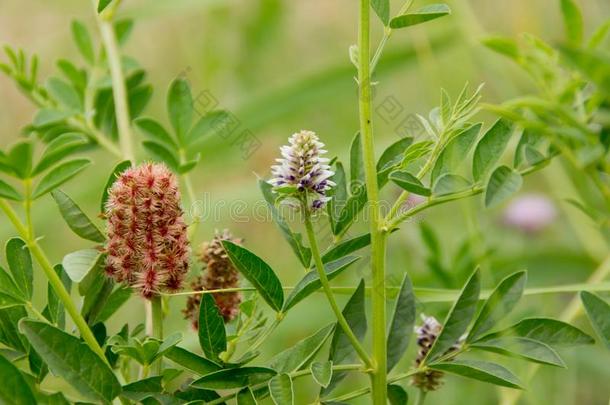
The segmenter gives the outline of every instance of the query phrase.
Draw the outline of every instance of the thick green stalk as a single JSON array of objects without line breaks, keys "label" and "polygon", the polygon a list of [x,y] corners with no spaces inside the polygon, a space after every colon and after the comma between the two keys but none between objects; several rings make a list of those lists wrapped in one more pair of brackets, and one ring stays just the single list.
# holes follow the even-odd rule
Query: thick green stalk
[{"label": "thick green stalk", "polygon": [[367,367],[372,367],[371,361],[367,353],[356,336],[354,334],[342,313],[335,299],[326,274],[315,235],[309,212],[306,207],[304,209],[305,215],[305,224],[311,251],[322,286],[328,301],[337,319],[337,321],[341,327],[360,358],[364,362]]},{"label": "thick green stalk", "polygon": [[[150,301],[151,305],[152,319],[152,336],[161,340],[163,340],[164,335],[163,332],[163,320],[162,297],[159,295],[154,295]],[[162,360],[160,359],[155,362],[153,366],[154,370],[157,375],[161,375],[162,369]]]},{"label": "thick green stalk", "polygon": [[0,208],[6,215],[17,231],[24,240],[38,263],[44,272],[51,286],[64,306],[74,323],[79,330],[84,341],[104,362],[107,362],[104,352],[98,343],[86,322],[80,314],[78,310],[53,267],[43,251],[40,247],[35,239],[30,237],[29,232],[10,205],[4,199],[0,199]]},{"label": "thick green stalk", "polygon": [[378,405],[386,405],[387,399],[386,305],[385,272],[385,252],[386,236],[381,228],[382,219],[377,176],[372,127],[371,101],[370,42],[370,0],[361,0],[360,4],[358,37],[359,63],[358,70],[360,131],[363,142],[363,155],[370,222],[371,244],[371,266],[373,278],[372,310],[373,336],[373,358],[374,366],[372,378],[373,404]]},{"label": "thick green stalk", "polygon": [[104,16],[98,16],[98,24],[107,58],[112,80],[113,97],[115,106],[115,112],[119,137],[120,148],[126,160],[134,161],[134,155],[132,142],[131,123],[127,97],[126,87],[121,62],[118,43],[116,37],[112,20],[113,13],[105,13]]}]

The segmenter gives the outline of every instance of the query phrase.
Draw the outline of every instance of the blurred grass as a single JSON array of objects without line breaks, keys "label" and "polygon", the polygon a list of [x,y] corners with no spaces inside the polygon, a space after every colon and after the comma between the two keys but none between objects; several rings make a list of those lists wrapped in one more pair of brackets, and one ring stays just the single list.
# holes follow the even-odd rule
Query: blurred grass
[{"label": "blurred grass", "polygon": [[[292,132],[304,128],[313,129],[323,137],[331,154],[346,159],[349,141],[357,128],[355,71],[348,59],[347,48],[356,41],[355,8],[352,0],[312,0],[297,2],[274,0],[135,0],[126,2],[123,15],[136,18],[137,24],[126,50],[145,66],[156,91],[146,114],[165,120],[165,89],[176,75],[188,68],[194,92],[208,90],[261,140],[262,146],[249,160],[243,160],[238,149],[221,139],[209,139],[202,146],[202,163],[193,176],[198,196],[213,205],[240,200],[250,207],[259,199],[255,175],[266,176],[279,147]],[[526,30],[556,43],[563,39],[558,1],[543,0],[491,1],[487,0],[451,1],[453,15],[424,27],[395,33],[379,66],[376,105],[390,95],[398,99],[406,112],[426,114],[437,102],[441,85],[455,95],[467,81],[474,85],[485,81],[485,101],[496,102],[531,90],[531,84],[514,66],[481,47],[478,39],[490,32],[514,36]],[[561,206],[560,217],[547,231],[531,237],[502,227],[501,209],[482,211],[479,199],[460,206],[436,207],[420,218],[438,232],[447,262],[461,242],[479,232],[484,249],[494,248],[495,256],[484,264],[486,287],[512,271],[528,268],[530,287],[582,282],[592,272],[604,248],[587,220],[570,207]],[[69,22],[76,17],[94,27],[89,3],[75,0],[3,0],[0,16],[0,43],[20,46],[41,56],[42,77],[56,71],[54,61],[60,57],[79,58],[70,39]],[[523,403],[584,404],[605,404],[610,392],[608,358],[598,347],[565,352],[570,370],[542,370],[530,384]],[[214,230],[229,227],[274,267],[286,285],[293,285],[303,273],[297,261],[287,254],[287,246],[272,223],[232,222],[226,204],[215,218],[205,220],[196,236],[197,243],[211,236]],[[437,287],[441,285],[426,266],[426,253],[415,224],[409,223],[391,238],[388,262],[391,276],[409,272],[417,287]],[[88,246],[69,231],[47,196],[37,203],[33,220],[52,261],[59,262],[65,253]],[[264,348],[268,350],[286,346],[332,320],[327,304],[316,294],[305,305],[297,306]],[[5,147],[16,139],[35,111],[3,75],[0,84],[3,101],[0,110],[0,147]],[[92,215],[96,214],[100,191],[113,164],[103,152],[94,153],[95,165],[64,189]],[[494,404],[498,393],[493,387],[449,377],[444,390],[430,395],[429,403],[456,404],[469,403]],[[553,164],[547,171],[527,179],[523,192],[543,192],[558,202],[574,193],[560,168]],[[569,299],[568,294],[526,297],[519,314],[558,315]],[[581,1],[589,32],[610,15],[610,4],[604,0]],[[172,300],[166,329],[185,331],[185,344],[196,347],[196,337],[179,314],[184,298]],[[136,296],[108,326],[111,333],[127,322],[138,324],[144,317],[142,303]],[[376,117],[377,146],[379,150],[397,139],[395,122],[386,123]],[[306,378],[299,382],[299,393],[311,392],[299,404],[315,399],[314,386]],[[352,284],[363,270],[358,264],[335,285]],[[47,290],[41,272],[36,275],[37,301],[43,302]],[[421,304],[421,310],[442,317],[446,304]],[[15,235],[4,218],[0,217],[0,241]],[[464,216],[454,214],[458,208],[469,214],[476,228],[469,228]],[[515,361],[510,364],[518,374],[525,364]],[[352,380],[351,387],[366,383],[366,379]],[[404,360],[398,370],[408,367]],[[393,1],[394,11],[400,3]]]}]

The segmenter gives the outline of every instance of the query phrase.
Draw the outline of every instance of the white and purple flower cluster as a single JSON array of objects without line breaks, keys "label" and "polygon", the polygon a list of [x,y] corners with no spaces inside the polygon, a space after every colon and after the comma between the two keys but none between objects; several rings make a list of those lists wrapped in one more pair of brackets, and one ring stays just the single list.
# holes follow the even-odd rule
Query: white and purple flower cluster
[{"label": "white and purple flower cluster", "polygon": [[289,137],[289,145],[285,145],[280,148],[282,158],[276,159],[279,164],[272,166],[272,179],[268,182],[274,186],[274,191],[282,193],[287,203],[297,205],[306,200],[309,208],[313,210],[322,209],[330,199],[326,192],[335,184],[329,179],[335,174],[330,169],[327,158],[321,156],[328,152],[323,149],[324,145],[313,131],[303,130]]}]

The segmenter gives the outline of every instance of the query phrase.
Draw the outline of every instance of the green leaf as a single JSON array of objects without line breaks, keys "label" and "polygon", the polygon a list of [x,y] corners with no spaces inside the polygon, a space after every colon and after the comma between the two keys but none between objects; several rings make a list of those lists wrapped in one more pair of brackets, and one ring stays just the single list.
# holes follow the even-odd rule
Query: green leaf
[{"label": "green leaf", "polygon": [[164,356],[177,364],[200,375],[205,375],[220,370],[221,366],[207,359],[180,347],[174,346]]},{"label": "green leaf", "polygon": [[297,257],[304,267],[309,268],[311,261],[311,250],[303,245],[302,240],[302,235],[292,231],[279,210],[275,207],[275,196],[272,190],[272,186],[267,182],[263,180],[259,180],[259,186],[271,212],[274,221],[279,228],[284,238],[289,244]]},{"label": "green leaf", "polygon": [[403,160],[405,155],[412,145],[413,141],[413,137],[405,137],[389,146],[382,154],[378,161],[376,166],[379,188],[383,187],[387,182],[388,176]]},{"label": "green leaf", "polygon": [[544,343],[532,339],[520,337],[502,337],[504,338],[492,339],[481,342],[474,342],[470,347],[513,357],[525,359],[537,363],[555,366],[565,368],[565,364],[561,358],[554,349]]},{"label": "green leaf", "polygon": [[313,362],[310,367],[310,369],[313,379],[322,387],[326,388],[330,383],[332,376],[333,372],[332,365],[332,361],[328,361],[324,362]]},{"label": "green leaf", "polygon": [[328,338],[333,330],[335,324],[331,324],[322,328],[312,335],[302,340],[285,350],[274,356],[269,362],[269,367],[275,370],[279,373],[289,373],[301,369],[311,362],[314,357]]},{"label": "green leaf", "polygon": [[7,404],[20,405],[32,405],[37,403],[33,393],[29,385],[21,372],[11,361],[7,360],[4,356],[0,355],[0,379],[2,380],[2,384],[0,384],[0,402]]},{"label": "green leaf", "polygon": [[97,12],[100,13],[113,1],[111,0],[100,0],[98,1]]},{"label": "green leaf", "polygon": [[400,171],[395,171],[389,174],[389,179],[406,191],[419,195],[424,196],[430,196],[431,192],[429,188],[425,187],[418,178],[414,176],[405,170]]},{"label": "green leaf", "polygon": [[246,387],[242,389],[236,394],[236,399],[237,405],[257,405],[257,402],[254,395],[252,391],[249,387]]},{"label": "green leaf", "polygon": [[45,149],[40,159],[32,172],[32,177],[44,171],[67,156],[88,144],[88,142],[80,133],[65,133],[57,137],[50,142]]},{"label": "green leaf", "polygon": [[21,296],[27,300],[31,300],[33,295],[33,270],[30,252],[25,242],[19,238],[12,238],[7,243],[5,249],[7,262],[15,284],[21,293]]},{"label": "green leaf", "polygon": [[478,142],[474,153],[473,162],[473,174],[475,181],[482,180],[491,170],[495,164],[500,158],[504,151],[509,141],[513,131],[512,125],[504,119],[499,119],[483,136]]},{"label": "green leaf", "polygon": [[34,190],[32,198],[36,199],[49,192],[57,188],[78,174],[91,164],[90,159],[74,159],[60,164],[47,173],[38,184]]},{"label": "green leaf", "polygon": [[152,141],[142,141],[142,144],[147,151],[152,155],[153,160],[160,162],[165,163],[174,171],[178,171],[180,165],[179,158],[174,151],[171,150],[167,147],[160,143]]},{"label": "green leaf", "polygon": [[584,25],[583,17],[580,10],[577,5],[573,0],[561,0],[561,10],[566,33],[569,41],[575,44],[581,44],[583,39]]},{"label": "green leaf", "polygon": [[7,294],[2,291],[0,291],[0,309],[2,309],[25,305],[26,303],[23,299]]},{"label": "green leaf", "polygon": [[502,331],[485,336],[479,340],[487,340],[507,335],[512,336],[519,336],[528,338],[539,341],[551,346],[570,346],[588,344],[592,344],[595,342],[593,338],[579,329],[567,323],[558,320],[547,318],[528,318],[522,320],[516,324]]},{"label": "green leaf", "polygon": [[331,199],[327,204],[327,213],[328,211],[332,231],[335,232],[336,223],[343,207],[348,199],[347,184],[347,180],[344,168],[341,162],[337,161],[335,165],[334,175],[329,179],[334,182],[335,186],[329,190],[328,195]]},{"label": "green leaf", "polygon": [[126,170],[131,167],[131,163],[128,159],[124,161],[120,162],[114,167],[112,172],[109,177],[103,191],[101,199],[100,208],[100,212],[105,212],[105,206],[108,199],[108,192],[116,180],[118,176]]},{"label": "green leaf", "polygon": [[100,313],[95,317],[94,322],[104,322],[110,318],[123,304],[127,302],[132,295],[133,291],[132,289],[126,286],[121,285],[112,292],[109,296],[107,300],[104,304]]},{"label": "green leaf", "polygon": [[350,151],[350,190],[353,195],[357,189],[365,184],[364,163],[362,152],[362,144],[360,132],[357,132],[352,141]]},{"label": "green leaf", "polygon": [[[65,329],[65,310],[63,305],[54,289],[50,283],[48,283],[47,290],[47,305],[46,309],[48,313],[50,321],[61,329]],[[69,295],[71,291],[72,283],[69,277],[61,265],[54,266],[54,270],[62,282]]]},{"label": "green leaf", "polygon": [[428,366],[433,369],[446,372],[481,381],[501,386],[518,389],[523,389],[522,383],[512,372],[500,365],[483,361],[467,360],[455,360],[451,362],[443,362]]},{"label": "green leaf", "polygon": [[610,350],[610,304],[609,304],[597,295],[583,290],[580,294],[581,300],[589,318],[597,334],[602,340],[606,347]]},{"label": "green leaf", "polygon": [[74,115],[74,113],[69,111],[62,111],[55,109],[43,108],[37,111],[33,119],[32,126],[39,128],[56,124],[62,123],[66,119]]},{"label": "green leaf", "polygon": [[277,374],[274,370],[262,367],[243,367],[241,368],[233,368],[220,370],[206,375],[191,383],[191,386],[206,389],[229,389],[246,387],[265,382]]},{"label": "green leaf", "polygon": [[54,374],[61,377],[73,386],[85,397],[97,401],[109,402],[121,392],[121,387],[113,372],[105,362],[99,357],[81,340],[46,323],[27,319],[22,319],[19,324],[20,331],[25,334],[31,344],[47,364]]},{"label": "green leaf", "polygon": [[123,386],[123,390],[121,396],[137,402],[143,402],[144,399],[152,396],[156,393],[161,393],[163,390],[162,381],[164,376],[154,376],[137,381]]},{"label": "green leaf", "polygon": [[177,78],[171,83],[167,99],[167,108],[170,121],[179,140],[184,142],[188,132],[191,127],[193,112],[193,101],[190,86],[187,80],[182,78]]},{"label": "green leaf", "polygon": [[275,405],[294,405],[294,398],[293,385],[291,377],[287,374],[279,374],[270,379],[268,386],[270,395]]},{"label": "green leaf", "polygon": [[283,291],[281,283],[269,265],[260,258],[250,251],[236,244],[229,241],[223,241],[222,243],[225,250],[231,261],[236,267],[245,277],[258,291],[264,300],[276,311],[281,311],[284,299]]},{"label": "green leaf", "polygon": [[193,148],[198,148],[201,142],[205,140],[205,138],[218,133],[222,133],[223,129],[234,119],[232,117],[228,112],[221,110],[211,111],[204,114],[193,126],[186,137],[185,144]]},{"label": "green leaf", "polygon": [[134,123],[143,133],[157,142],[169,147],[172,149],[177,149],[178,147],[175,141],[172,137],[165,129],[160,123],[151,118],[139,118],[134,121]]},{"label": "green leaf", "polygon": [[81,54],[87,62],[92,65],[95,63],[95,57],[93,45],[91,38],[87,29],[81,22],[77,21],[73,21],[71,26],[72,34],[74,40]]},{"label": "green leaf", "polygon": [[214,360],[219,359],[219,354],[227,350],[227,341],[225,328],[223,319],[212,295],[210,294],[202,294],[199,314],[199,326],[198,333],[200,345],[206,357]]},{"label": "green leaf", "polygon": [[[358,286],[343,309],[342,313],[354,334],[360,341],[363,340],[367,330],[367,324],[365,302],[365,285],[362,279]],[[341,327],[338,324],[335,329],[331,343],[329,355],[329,359],[334,365],[346,363],[352,361],[356,355],[354,348]],[[333,373],[331,382],[327,388],[323,389],[324,394],[330,393],[347,374],[343,372]]]},{"label": "green leaf", "polygon": [[404,388],[397,384],[388,384],[387,389],[388,400],[390,403],[390,405],[408,405],[408,395]]},{"label": "green leaf", "polygon": [[389,373],[402,357],[408,346],[411,334],[414,326],[416,314],[415,299],[412,284],[407,274],[405,274],[398,293],[394,310],[390,324],[387,340],[387,372]]},{"label": "green leaf", "polygon": [[485,303],[474,323],[465,342],[470,342],[475,340],[483,334],[488,331],[498,322],[513,310],[523,294],[527,278],[527,274],[524,270],[510,275],[502,280],[495,289]]},{"label": "green leaf", "polygon": [[483,124],[479,123],[471,126],[465,129],[453,137],[443,149],[436,161],[431,173],[431,177],[430,184],[435,184],[435,180],[446,174],[454,172],[465,160],[474,143]]},{"label": "green leaf", "polygon": [[370,243],[370,235],[371,234],[368,233],[358,236],[345,240],[334,246],[322,255],[322,259],[323,263],[328,263],[336,260],[346,256],[351,253],[352,253],[369,245]]},{"label": "green leaf", "polygon": [[58,206],[62,216],[70,228],[79,236],[87,240],[100,243],[104,242],[106,238],[74,201],[61,190],[54,190],[51,194]]},{"label": "green leaf", "polygon": [[46,83],[46,87],[51,97],[68,110],[77,111],[81,111],[83,108],[81,100],[77,92],[71,85],[60,79],[55,77],[50,77]]},{"label": "green leaf", "polygon": [[[322,287],[317,270],[311,270],[299,281],[286,300],[282,311],[285,312],[310,295]],[[346,256],[332,262],[325,264],[324,269],[328,279],[332,280],[344,271],[348,267],[360,258],[356,256]]]},{"label": "green leaf", "polygon": [[83,249],[67,254],[62,261],[62,266],[72,281],[78,283],[82,282],[89,273],[99,264],[102,259],[103,255],[99,250],[93,249]]},{"label": "green leaf", "polygon": [[438,178],[435,185],[434,184],[433,193],[436,196],[441,196],[455,193],[467,190],[471,188],[472,184],[468,180],[461,176],[453,174],[444,174]]},{"label": "green leaf", "polygon": [[117,38],[117,42],[121,45],[125,43],[129,37],[133,29],[134,23],[133,19],[129,18],[124,19],[116,20],[114,24],[114,28],[116,37]]},{"label": "green leaf", "polygon": [[494,207],[505,201],[507,199],[521,188],[523,182],[522,177],[517,171],[506,166],[501,166],[494,170],[489,179],[488,182],[485,193],[485,205],[489,208]]},{"label": "green leaf", "polygon": [[390,22],[390,27],[394,29],[407,27],[419,24],[448,15],[452,12],[447,4],[432,4],[423,7],[414,13],[410,13],[395,17]]},{"label": "green leaf", "polygon": [[24,292],[19,289],[15,283],[12,277],[0,266],[0,307],[5,308],[25,304],[28,299]]},{"label": "green leaf", "polygon": [[8,162],[13,169],[18,178],[25,179],[30,176],[32,167],[32,162],[33,146],[31,142],[27,141],[23,141],[15,144],[9,151],[7,156]]},{"label": "green leaf", "polygon": [[3,198],[15,201],[22,201],[23,197],[11,186],[7,183],[1,180],[0,181],[0,198]]},{"label": "green leaf", "polygon": [[387,26],[389,22],[390,14],[390,0],[371,0],[371,6],[385,26]]},{"label": "green leaf", "polygon": [[443,323],[443,327],[439,335],[428,352],[424,361],[427,365],[442,356],[456,343],[468,327],[476,311],[480,290],[480,278],[479,271],[477,268],[467,282]]},{"label": "green leaf", "polygon": [[367,196],[365,184],[363,182],[361,186],[353,186],[357,188],[349,198],[341,211],[336,223],[334,230],[333,229],[335,235],[342,235],[350,227],[360,211],[363,209],[367,202]]},{"label": "green leaf", "polygon": [[508,57],[516,61],[520,58],[520,54],[518,46],[515,40],[510,38],[495,36],[493,37],[488,37],[482,40],[483,45],[496,52],[503,55]]}]

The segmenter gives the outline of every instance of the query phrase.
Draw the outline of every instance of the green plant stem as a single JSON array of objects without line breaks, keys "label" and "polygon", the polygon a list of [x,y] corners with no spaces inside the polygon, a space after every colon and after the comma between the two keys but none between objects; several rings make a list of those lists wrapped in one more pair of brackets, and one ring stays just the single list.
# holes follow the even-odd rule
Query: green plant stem
[{"label": "green plant stem", "polygon": [[26,224],[28,233],[28,239],[34,239],[35,237],[31,213],[32,200],[31,199],[31,190],[32,182],[30,178],[23,180],[25,194],[25,198],[23,203],[26,220]]},{"label": "green plant stem", "polygon": [[[162,306],[162,297],[159,295],[155,295],[150,299],[152,324],[152,336],[161,340],[163,340],[164,336],[163,327],[163,322],[164,318]],[[153,364],[153,369],[156,375],[161,375],[162,369],[162,360],[160,359]]]},{"label": "green plant stem", "polygon": [[112,20],[113,13],[105,13],[104,16],[98,16],[97,20],[109,67],[112,81],[112,88],[119,139],[120,148],[125,159],[133,162],[135,158],[133,149],[132,140],[131,123],[126,90],[125,80],[122,69],[121,58]]},{"label": "green plant stem", "polygon": [[[382,38],[372,58],[370,66],[371,66],[371,74],[373,74],[376,68],[384,49],[387,42],[390,38],[394,30],[388,26],[384,28],[384,33]],[[414,0],[407,0],[403,5],[397,14],[397,15],[401,15],[407,12],[410,7],[413,4]]]},{"label": "green plant stem", "polygon": [[360,0],[358,35],[359,64],[358,68],[360,133],[363,141],[363,158],[370,223],[371,245],[371,266],[374,290],[372,297],[373,355],[373,372],[371,377],[372,381],[373,403],[377,405],[387,405],[387,378],[386,317],[385,259],[386,236],[380,226],[382,221],[381,208],[379,197],[372,125],[371,101],[370,18],[370,0]]},{"label": "green plant stem", "polygon": [[[372,391],[370,387],[365,387],[336,397],[325,399],[325,402],[331,403],[334,402],[340,402],[345,401],[359,397],[367,394]],[[388,378],[388,384],[391,384],[407,378],[421,371],[420,369],[411,369],[404,373],[399,374],[395,376]]]},{"label": "green plant stem", "polygon": [[[582,312],[582,305],[578,295],[572,299],[568,305],[560,315],[559,319],[565,322],[570,323],[574,321]],[[610,255],[608,255],[588,279],[587,284],[594,285],[600,283],[610,275]],[[503,392],[500,404],[503,405],[513,405],[517,403],[522,393],[520,390],[512,390]],[[532,381],[540,366],[537,364],[531,364],[528,368],[526,381]]]},{"label": "green plant stem", "polygon": [[427,393],[427,392],[422,389],[420,389],[419,392],[416,404],[418,405],[422,405],[424,404]]},{"label": "green plant stem", "polygon": [[335,299],[327,276],[324,268],[312,223],[309,210],[304,206],[305,225],[312,255],[320,280],[322,286],[329,304],[335,315],[340,326],[343,330],[352,345],[361,359],[368,367],[373,367],[370,358],[358,339],[354,334],[342,313]]},{"label": "green plant stem", "polygon": [[74,323],[79,330],[84,341],[104,362],[107,362],[104,352],[98,343],[86,322],[80,314],[78,310],[53,267],[43,251],[35,239],[30,237],[28,229],[23,224],[13,209],[4,199],[0,199],[0,208],[6,215],[17,231],[24,240],[38,263],[44,272],[51,286],[64,306]]}]

